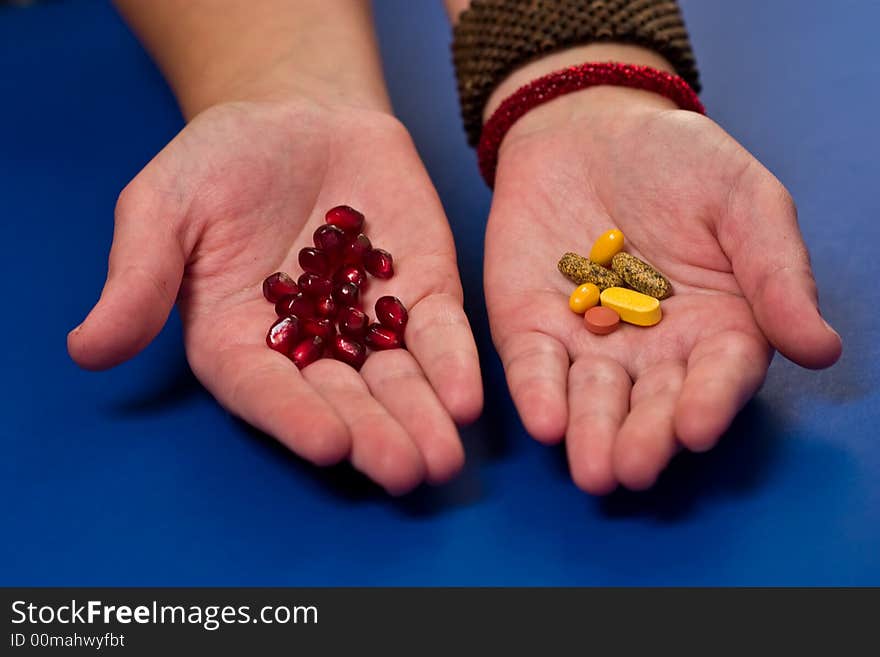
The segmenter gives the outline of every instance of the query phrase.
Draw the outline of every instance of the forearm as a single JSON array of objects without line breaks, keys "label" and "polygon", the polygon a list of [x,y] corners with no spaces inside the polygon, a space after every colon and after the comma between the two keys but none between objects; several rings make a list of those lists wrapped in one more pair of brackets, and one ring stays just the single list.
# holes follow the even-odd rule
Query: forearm
[{"label": "forearm", "polygon": [[363,0],[189,0],[114,0],[117,8],[155,60],[171,86],[186,117],[191,118],[204,109],[220,102],[250,98],[282,98],[286,96],[304,95],[326,102],[336,102],[386,111],[390,109],[373,30],[370,3]]}]

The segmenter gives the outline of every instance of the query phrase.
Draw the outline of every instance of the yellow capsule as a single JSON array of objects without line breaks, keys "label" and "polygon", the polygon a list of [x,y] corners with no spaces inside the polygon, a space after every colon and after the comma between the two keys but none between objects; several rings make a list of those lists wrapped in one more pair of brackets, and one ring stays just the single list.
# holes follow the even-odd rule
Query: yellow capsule
[{"label": "yellow capsule", "polygon": [[606,265],[610,263],[613,257],[623,249],[624,245],[624,234],[618,229],[612,229],[605,232],[594,242],[589,255],[591,261],[601,265]]},{"label": "yellow capsule", "polygon": [[662,316],[659,299],[629,289],[618,287],[610,287],[603,291],[600,296],[602,306],[613,309],[619,314],[622,321],[639,326],[651,326],[656,324],[661,320]]},{"label": "yellow capsule", "polygon": [[599,303],[600,291],[598,287],[592,283],[586,283],[576,288],[572,293],[569,299],[569,305],[572,311],[578,314],[583,314],[590,308],[594,307]]}]

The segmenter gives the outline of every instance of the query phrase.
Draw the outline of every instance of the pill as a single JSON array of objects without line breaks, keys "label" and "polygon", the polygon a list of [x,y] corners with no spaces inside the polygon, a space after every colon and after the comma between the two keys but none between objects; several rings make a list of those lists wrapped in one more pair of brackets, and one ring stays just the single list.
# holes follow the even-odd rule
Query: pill
[{"label": "pill", "polygon": [[589,256],[590,261],[602,265],[607,265],[611,262],[613,257],[623,249],[624,245],[624,234],[618,229],[612,229],[603,233],[594,243],[591,249]]},{"label": "pill", "polygon": [[614,310],[608,307],[596,306],[586,310],[584,317],[584,326],[591,332],[598,335],[603,335],[611,333],[617,329],[621,318]]},{"label": "pill", "polygon": [[612,257],[612,269],[632,288],[646,295],[660,299],[668,297],[672,292],[670,282],[649,264],[627,253],[618,253]]},{"label": "pill", "polygon": [[662,319],[662,312],[660,306],[660,302],[657,298],[632,290],[620,287],[612,287],[603,291],[600,296],[602,307],[609,308],[617,313],[622,321],[639,326],[651,326],[657,324]]},{"label": "pill", "polygon": [[584,314],[590,308],[597,305],[599,301],[600,290],[594,283],[586,283],[577,287],[572,293],[569,299],[569,305],[572,311],[578,314]]},{"label": "pill", "polygon": [[593,283],[601,290],[610,287],[621,286],[625,283],[618,274],[592,262],[588,259],[574,253],[565,253],[557,264],[560,272],[573,282],[579,285],[587,283]]}]

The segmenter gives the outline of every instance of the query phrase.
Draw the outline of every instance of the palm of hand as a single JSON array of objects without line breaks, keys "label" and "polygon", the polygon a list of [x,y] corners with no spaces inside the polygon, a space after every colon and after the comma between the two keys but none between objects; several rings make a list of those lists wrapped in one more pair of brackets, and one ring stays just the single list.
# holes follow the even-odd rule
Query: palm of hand
[{"label": "palm of hand", "polygon": [[[753,158],[712,122],[697,115],[668,111],[621,114],[605,124],[577,120],[515,139],[504,145],[487,235],[485,272],[487,301],[494,339],[504,362],[511,392],[528,431],[543,442],[555,442],[565,435],[572,475],[580,487],[593,492],[608,492],[619,482],[636,489],[650,486],[681,445],[698,450],[709,449],[763,380],[773,352],[747,296],[779,297],[780,290],[763,279],[741,271],[750,256],[738,252],[737,238],[750,229],[743,208],[763,201],[772,182]],[[675,295],[662,302],[663,321],[650,329],[626,325],[610,336],[595,336],[584,329],[582,319],[568,310],[567,298],[574,286],[555,269],[558,259],[566,250],[587,254],[593,239],[612,226],[624,231],[627,251],[654,265],[670,279]],[[804,273],[787,264],[783,272]]]},{"label": "palm of hand", "polygon": [[[444,481],[460,467],[463,455],[453,420],[468,421],[480,411],[481,399],[477,355],[463,311],[453,243],[440,205],[406,132],[392,118],[373,112],[265,104],[237,104],[213,108],[195,119],[129,186],[120,199],[109,278],[100,305],[71,337],[71,353],[83,364],[100,367],[122,360],[142,348],[162,326],[182,277],[178,295],[188,358],[195,374],[226,408],[286,443],[304,457],[323,465],[350,456],[352,463],[393,493],[404,492],[423,479]],[[365,211],[370,240],[395,255],[396,276],[389,281],[372,281],[361,301],[369,314],[377,297],[390,293],[401,298],[411,312],[406,335],[409,351],[376,352],[359,373],[337,361],[322,360],[299,372],[289,360],[265,347],[265,333],[275,318],[273,307],[262,298],[260,284],[267,275],[279,269],[296,276],[298,250],[311,244],[311,236],[327,209],[345,202]],[[129,324],[127,344],[105,345],[111,315],[125,316],[127,309],[142,325]],[[160,309],[149,317],[120,294],[124,276],[143,293],[136,301]],[[134,259],[130,246],[137,243],[143,253]]]}]

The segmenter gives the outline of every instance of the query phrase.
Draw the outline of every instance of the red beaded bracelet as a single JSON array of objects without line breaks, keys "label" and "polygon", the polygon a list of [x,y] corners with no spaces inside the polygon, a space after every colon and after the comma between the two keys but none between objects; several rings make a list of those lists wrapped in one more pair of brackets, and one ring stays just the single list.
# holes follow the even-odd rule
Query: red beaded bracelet
[{"label": "red beaded bracelet", "polygon": [[686,81],[679,76],[646,66],[608,62],[604,63],[588,63],[559,70],[532,81],[519,89],[503,101],[483,127],[477,151],[481,174],[489,186],[493,188],[499,148],[508,131],[516,121],[533,108],[565,94],[595,86],[604,85],[621,86],[649,91],[663,95],[677,104],[680,108],[705,114],[705,109],[696,94]]}]

